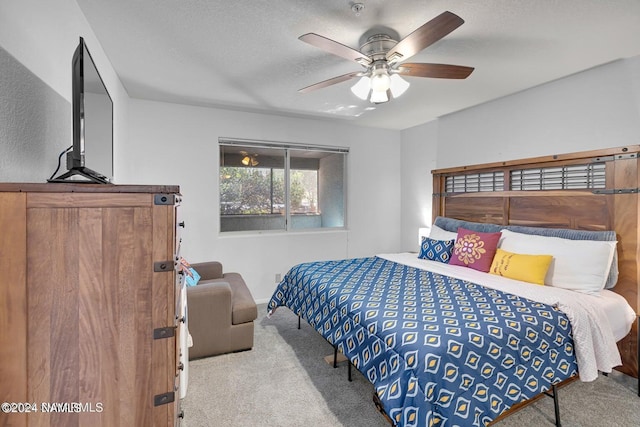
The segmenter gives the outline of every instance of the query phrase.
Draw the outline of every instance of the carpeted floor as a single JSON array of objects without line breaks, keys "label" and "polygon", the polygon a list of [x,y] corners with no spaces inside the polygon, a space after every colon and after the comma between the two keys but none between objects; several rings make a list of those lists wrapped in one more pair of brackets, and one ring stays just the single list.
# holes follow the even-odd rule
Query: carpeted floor
[{"label": "carpeted floor", "polygon": [[[182,404],[185,415],[182,427],[296,427],[300,426],[327,427],[339,426],[360,427],[389,427],[389,424],[375,408],[372,401],[373,387],[357,370],[353,369],[353,382],[348,382],[346,361],[335,369],[324,361],[324,356],[333,354],[333,348],[303,320],[301,329],[297,330],[297,317],[286,308],[279,308],[271,318],[266,318],[265,305],[259,305],[259,317],[255,323],[255,344],[253,350],[190,361],[188,393]],[[615,372],[607,378],[603,376],[591,383],[574,382],[563,388],[559,394],[562,425],[566,427],[615,426],[640,427],[640,399],[636,391],[636,379]],[[498,427],[554,426],[553,400],[546,397],[494,425]]]}]

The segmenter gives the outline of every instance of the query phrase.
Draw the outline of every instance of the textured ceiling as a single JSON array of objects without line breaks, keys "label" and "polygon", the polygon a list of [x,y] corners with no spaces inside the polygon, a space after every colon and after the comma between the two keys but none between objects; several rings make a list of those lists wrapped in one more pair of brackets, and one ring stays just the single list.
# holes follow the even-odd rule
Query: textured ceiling
[{"label": "textured ceiling", "polygon": [[[247,111],[262,111],[299,117],[321,117],[388,129],[405,129],[450,113],[619,59],[640,55],[640,0],[486,0],[480,1],[360,0],[366,6],[358,17],[350,10],[353,2],[342,0],[257,0],[252,1],[194,0],[77,0],[130,97],[194,105],[221,107]],[[388,27],[404,37],[447,9],[465,19],[465,23],[446,37],[411,58],[410,62],[430,62],[472,66],[477,69],[465,81],[406,77],[412,86],[402,97],[377,105],[356,98],[349,89],[356,79],[302,95],[296,90],[323,80],[362,69],[358,64],[332,55],[298,40],[299,35],[314,32],[356,49],[360,47],[361,37],[375,27]]]}]

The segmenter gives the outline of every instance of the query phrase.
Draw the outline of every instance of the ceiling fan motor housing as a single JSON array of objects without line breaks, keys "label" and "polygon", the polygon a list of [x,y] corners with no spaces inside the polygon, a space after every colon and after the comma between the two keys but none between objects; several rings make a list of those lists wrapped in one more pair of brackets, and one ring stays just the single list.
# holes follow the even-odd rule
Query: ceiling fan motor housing
[{"label": "ceiling fan motor housing", "polygon": [[368,38],[366,42],[360,47],[360,52],[367,56],[371,58],[374,62],[380,60],[384,60],[387,52],[395,46],[398,42],[389,36],[385,34],[377,34]]}]

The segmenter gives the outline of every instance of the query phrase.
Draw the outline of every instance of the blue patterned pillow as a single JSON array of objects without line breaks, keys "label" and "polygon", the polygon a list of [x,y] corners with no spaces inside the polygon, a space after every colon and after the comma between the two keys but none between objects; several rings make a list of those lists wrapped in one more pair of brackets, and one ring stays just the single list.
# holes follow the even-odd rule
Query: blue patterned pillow
[{"label": "blue patterned pillow", "polygon": [[435,240],[428,237],[423,237],[420,252],[418,258],[436,261],[443,263],[448,263],[454,246],[455,240]]}]

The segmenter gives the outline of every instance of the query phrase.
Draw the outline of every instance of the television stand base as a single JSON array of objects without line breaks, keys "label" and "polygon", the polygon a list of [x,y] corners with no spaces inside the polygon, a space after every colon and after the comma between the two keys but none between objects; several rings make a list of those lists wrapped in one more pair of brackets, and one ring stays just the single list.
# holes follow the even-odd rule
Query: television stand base
[{"label": "television stand base", "polygon": [[[88,168],[84,167],[71,169],[55,178],[49,179],[48,178],[47,182],[63,183],[89,183],[110,184],[109,179],[105,176],[98,173]],[[81,176],[87,179],[72,179],[76,176]]]}]

